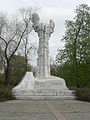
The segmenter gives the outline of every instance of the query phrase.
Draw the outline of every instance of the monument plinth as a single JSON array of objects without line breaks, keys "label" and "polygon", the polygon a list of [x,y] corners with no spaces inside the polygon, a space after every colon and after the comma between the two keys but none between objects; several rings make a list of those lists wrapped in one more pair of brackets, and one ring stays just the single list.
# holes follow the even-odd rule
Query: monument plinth
[{"label": "monument plinth", "polygon": [[53,76],[50,75],[50,66],[49,49],[49,39],[51,35],[54,31],[55,24],[54,23],[51,19],[49,22],[49,24],[40,23],[39,21],[40,19],[38,15],[39,14],[34,13],[32,16],[32,21],[34,30],[37,32],[39,39],[39,47],[37,53],[38,53],[37,66],[37,73],[36,78],[33,77],[33,73],[28,71],[20,83],[12,90],[14,95],[15,95],[17,99],[74,99],[75,97],[73,93],[75,91],[70,91],[67,87],[64,80],[61,78]]}]

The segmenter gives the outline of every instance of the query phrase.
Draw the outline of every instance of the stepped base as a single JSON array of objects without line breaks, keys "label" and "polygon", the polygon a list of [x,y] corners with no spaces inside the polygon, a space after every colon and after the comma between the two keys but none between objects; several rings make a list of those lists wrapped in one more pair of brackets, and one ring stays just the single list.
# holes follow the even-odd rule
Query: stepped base
[{"label": "stepped base", "polygon": [[64,97],[58,96],[16,96],[16,99],[19,100],[58,100],[56,99],[63,100],[74,100],[75,98],[75,96],[62,96]]},{"label": "stepped base", "polygon": [[74,93],[76,92],[74,91],[62,91],[52,90],[52,92],[49,91],[51,90],[41,90],[33,92],[29,91],[21,91],[13,92],[17,100],[18,99],[22,99],[23,100],[28,99],[26,100],[35,99],[42,99],[40,100],[49,99],[75,99]]},{"label": "stepped base", "polygon": [[58,77],[52,76],[48,77],[50,78],[40,79],[36,79],[33,77],[31,72],[28,72],[28,74],[26,73],[25,77],[23,79],[20,83],[20,84],[15,87],[15,89],[14,87],[12,91],[14,95],[16,98],[17,99],[25,99],[23,100],[28,99],[26,100],[35,99],[75,99],[75,91],[72,91],[67,88],[64,80]]}]

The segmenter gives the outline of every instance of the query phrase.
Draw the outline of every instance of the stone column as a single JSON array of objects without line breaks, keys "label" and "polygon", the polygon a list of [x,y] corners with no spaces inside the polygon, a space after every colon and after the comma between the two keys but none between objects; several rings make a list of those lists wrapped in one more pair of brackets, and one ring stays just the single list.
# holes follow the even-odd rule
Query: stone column
[{"label": "stone column", "polygon": [[39,23],[39,18],[38,14],[34,13],[32,16],[33,27],[36,33],[37,31],[39,38],[39,45],[38,52],[37,67],[37,78],[48,78],[50,75],[50,65],[49,50],[49,39],[51,35],[54,31],[54,26],[55,26],[52,20],[50,20],[49,25],[47,24],[44,25],[44,23]]}]

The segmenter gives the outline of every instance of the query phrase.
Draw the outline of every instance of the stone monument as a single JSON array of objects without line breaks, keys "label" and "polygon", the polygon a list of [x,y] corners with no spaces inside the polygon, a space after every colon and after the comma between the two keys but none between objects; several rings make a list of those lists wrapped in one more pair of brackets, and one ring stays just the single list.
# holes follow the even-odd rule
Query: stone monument
[{"label": "stone monument", "polygon": [[54,31],[54,26],[55,26],[52,20],[50,20],[49,25],[47,24],[44,25],[44,23],[39,23],[39,18],[38,14],[34,13],[32,16],[33,27],[35,31],[36,32],[38,33],[39,41],[38,57],[37,62],[37,78],[46,78],[50,77],[50,66],[49,51],[49,39],[51,35]]},{"label": "stone monument", "polygon": [[33,77],[33,73],[28,71],[22,80],[12,91],[16,98],[19,99],[74,99],[75,97],[73,93],[74,93],[74,91],[70,91],[67,87],[65,83],[64,79],[58,77],[52,76],[50,74],[50,66],[49,49],[49,39],[51,35],[54,31],[55,24],[54,23],[51,19],[49,22],[49,24],[40,23],[40,19],[37,13],[34,13],[32,16],[32,21],[33,27],[35,31],[36,32],[37,32],[39,39],[39,46],[38,50],[37,69],[37,73],[36,78]]}]

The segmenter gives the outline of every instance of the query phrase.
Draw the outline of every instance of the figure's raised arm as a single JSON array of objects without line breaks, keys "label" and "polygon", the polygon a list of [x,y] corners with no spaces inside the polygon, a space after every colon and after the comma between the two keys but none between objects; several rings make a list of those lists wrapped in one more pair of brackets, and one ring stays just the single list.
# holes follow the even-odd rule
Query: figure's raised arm
[{"label": "figure's raised arm", "polygon": [[53,33],[54,31],[55,23],[53,22],[54,21],[50,19],[49,25],[49,29],[50,33]]},{"label": "figure's raised arm", "polygon": [[38,14],[37,13],[33,13],[35,14],[32,14],[32,21],[34,30],[38,29],[36,28],[39,27],[39,21],[40,19]]}]

